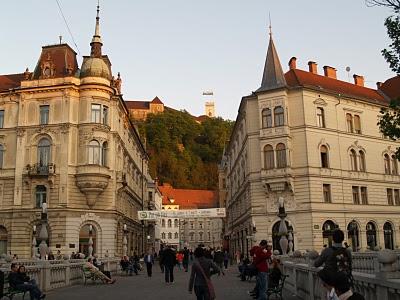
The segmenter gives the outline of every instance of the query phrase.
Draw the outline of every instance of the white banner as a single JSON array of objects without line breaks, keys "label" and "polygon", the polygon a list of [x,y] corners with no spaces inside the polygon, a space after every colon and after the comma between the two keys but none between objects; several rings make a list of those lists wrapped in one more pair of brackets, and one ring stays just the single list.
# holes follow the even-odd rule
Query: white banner
[{"label": "white banner", "polygon": [[222,218],[226,217],[226,213],[225,208],[212,208],[210,209],[206,209],[184,210],[168,210],[146,211],[138,211],[138,216],[139,220],[154,220],[162,218],[177,218],[181,219],[190,218]]}]

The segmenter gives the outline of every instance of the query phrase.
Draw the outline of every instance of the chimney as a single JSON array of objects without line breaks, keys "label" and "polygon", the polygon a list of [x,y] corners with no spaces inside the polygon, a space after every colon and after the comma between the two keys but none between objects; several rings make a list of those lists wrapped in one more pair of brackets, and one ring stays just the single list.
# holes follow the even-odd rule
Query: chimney
[{"label": "chimney", "polygon": [[309,61],[308,64],[309,68],[309,72],[313,73],[314,74],[318,74],[317,63],[313,61]]},{"label": "chimney", "polygon": [[324,74],[325,76],[330,78],[337,79],[336,73],[336,69],[332,67],[328,66],[324,66],[323,68],[324,70]]},{"label": "chimney", "polygon": [[356,74],[353,75],[354,80],[354,84],[360,86],[364,87],[364,77]]},{"label": "chimney", "polygon": [[290,69],[295,69],[297,68],[296,63],[297,58],[295,57],[293,57],[290,59],[288,64]]},{"label": "chimney", "polygon": [[376,82],[377,89],[380,89],[383,83],[381,82]]}]

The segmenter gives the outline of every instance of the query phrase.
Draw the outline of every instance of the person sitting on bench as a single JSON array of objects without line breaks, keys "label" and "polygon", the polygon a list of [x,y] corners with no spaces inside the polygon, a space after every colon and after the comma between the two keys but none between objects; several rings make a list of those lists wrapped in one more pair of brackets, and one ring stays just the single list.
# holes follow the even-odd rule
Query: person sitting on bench
[{"label": "person sitting on bench", "polygon": [[279,283],[281,279],[282,273],[280,269],[280,261],[277,257],[273,258],[271,267],[269,273],[269,277],[268,288],[273,288],[278,287]]},{"label": "person sitting on bench", "polygon": [[[30,281],[28,276],[26,276],[26,273],[22,273],[18,272],[19,270],[18,266],[14,263],[12,263],[11,266],[11,271],[8,276],[9,282],[10,287],[16,290],[20,291],[25,292],[29,291],[31,300],[43,299],[47,296],[41,292],[37,285],[35,281]],[[25,267],[22,266],[24,271]]]},{"label": "person sitting on bench", "polygon": [[87,262],[85,263],[84,267],[87,269],[98,278],[105,282],[109,284],[111,284],[115,283],[116,280],[108,277],[100,271],[97,267],[93,265],[92,260],[92,258],[89,258]]}]

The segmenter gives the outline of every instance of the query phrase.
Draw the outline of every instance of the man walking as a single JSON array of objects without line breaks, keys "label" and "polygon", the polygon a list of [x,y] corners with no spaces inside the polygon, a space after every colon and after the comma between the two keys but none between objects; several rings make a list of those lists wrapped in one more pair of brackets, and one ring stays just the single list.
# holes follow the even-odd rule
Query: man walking
[{"label": "man walking", "polygon": [[151,250],[149,250],[147,254],[144,258],[144,261],[146,265],[147,271],[147,273],[148,277],[152,277],[152,267],[154,263],[154,257]]},{"label": "man walking", "polygon": [[268,286],[267,277],[268,267],[267,258],[268,260],[271,256],[271,250],[267,248],[268,244],[266,240],[262,240],[259,245],[259,248],[256,249],[255,252],[254,262],[253,262],[256,267],[258,272],[257,276],[257,280],[258,296],[257,300],[266,300],[266,293]]},{"label": "man walking", "polygon": [[183,265],[185,272],[188,272],[189,259],[189,255],[190,255],[189,251],[186,246],[185,248],[184,246],[183,255]]},{"label": "man walking", "polygon": [[169,244],[166,249],[163,251],[162,262],[163,267],[164,265],[165,281],[167,284],[175,282],[174,281],[174,277],[173,273],[174,267],[176,264],[176,256],[175,252],[171,247]]}]

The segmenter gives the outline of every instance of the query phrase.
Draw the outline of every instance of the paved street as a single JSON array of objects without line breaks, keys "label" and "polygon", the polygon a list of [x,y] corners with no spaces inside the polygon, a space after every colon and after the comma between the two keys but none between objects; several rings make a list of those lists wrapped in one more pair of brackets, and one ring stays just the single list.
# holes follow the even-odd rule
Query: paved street
[{"label": "paved street", "polygon": [[[120,300],[127,299],[160,299],[164,300],[187,299],[196,299],[195,295],[190,295],[187,291],[189,276],[190,272],[186,273],[175,268],[176,280],[173,285],[166,285],[163,280],[162,274],[157,266],[152,278],[148,278],[143,271],[139,276],[125,277],[114,277],[118,280],[114,285],[90,284],[87,286],[82,285],[59,289],[49,292],[46,299],[53,300],[89,300],[116,299]],[[247,294],[247,290],[252,289],[255,283],[253,279],[252,282],[241,282],[237,276],[236,267],[232,267],[226,272],[226,276],[214,276],[213,281],[216,288],[217,299],[236,300],[251,299]],[[283,299],[298,299],[287,294]]]}]

